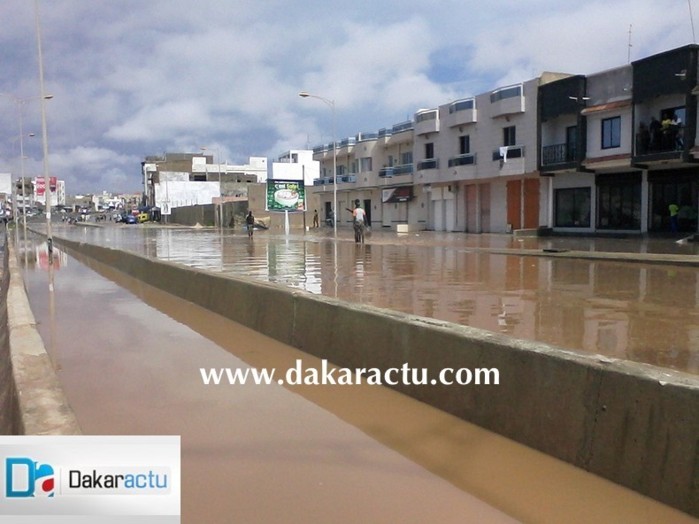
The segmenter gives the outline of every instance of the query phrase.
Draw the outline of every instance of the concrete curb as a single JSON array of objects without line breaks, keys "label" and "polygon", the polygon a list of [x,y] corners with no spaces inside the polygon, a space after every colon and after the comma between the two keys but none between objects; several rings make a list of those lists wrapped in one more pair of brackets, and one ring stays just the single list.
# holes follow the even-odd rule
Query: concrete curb
[{"label": "concrete curb", "polygon": [[12,244],[8,242],[10,251],[7,268],[10,276],[7,298],[9,340],[11,361],[20,417],[18,429],[20,434],[35,435],[75,435],[81,433],[76,418],[66,399],[51,361],[36,327],[36,323],[29,304],[19,266],[17,262]]},{"label": "concrete curb", "polygon": [[647,365],[586,354],[580,354],[542,344],[523,341],[477,329],[336,300],[263,282],[214,274],[105,247],[55,238],[58,242],[83,257],[92,258],[147,283],[306,352],[348,368],[398,368],[406,363],[413,368],[427,368],[433,378],[442,368],[499,369],[500,385],[458,386],[422,385],[396,385],[395,389],[438,408],[699,517],[699,377]]}]

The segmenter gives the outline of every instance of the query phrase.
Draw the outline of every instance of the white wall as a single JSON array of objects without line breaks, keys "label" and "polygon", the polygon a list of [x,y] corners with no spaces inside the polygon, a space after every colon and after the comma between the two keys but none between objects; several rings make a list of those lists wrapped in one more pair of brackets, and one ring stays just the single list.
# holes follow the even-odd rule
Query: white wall
[{"label": "white wall", "polygon": [[213,198],[220,197],[219,186],[217,182],[196,182],[170,181],[166,180],[155,184],[155,205],[160,208],[163,214],[170,214],[171,208],[195,205],[202,205],[211,204]]}]

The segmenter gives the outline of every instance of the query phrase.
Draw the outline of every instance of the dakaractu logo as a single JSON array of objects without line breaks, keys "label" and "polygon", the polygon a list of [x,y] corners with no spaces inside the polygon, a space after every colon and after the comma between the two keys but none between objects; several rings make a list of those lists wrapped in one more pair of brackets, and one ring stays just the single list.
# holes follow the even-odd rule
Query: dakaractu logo
[{"label": "dakaractu logo", "polygon": [[27,457],[16,457],[12,458],[6,458],[5,465],[5,497],[10,498],[54,497],[55,493],[55,474],[53,466],[46,464],[42,464]]},{"label": "dakaractu logo", "polygon": [[162,495],[170,493],[172,481],[170,467],[133,467],[111,466],[100,467],[84,466],[56,466],[37,462],[27,457],[7,457],[5,461],[5,498],[30,498],[75,495]]}]

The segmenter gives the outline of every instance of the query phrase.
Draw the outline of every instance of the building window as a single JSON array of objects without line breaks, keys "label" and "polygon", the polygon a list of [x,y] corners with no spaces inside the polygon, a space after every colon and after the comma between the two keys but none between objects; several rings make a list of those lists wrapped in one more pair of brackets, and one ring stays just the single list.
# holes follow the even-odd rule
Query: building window
[{"label": "building window", "polygon": [[507,98],[522,96],[522,85],[517,85],[500,89],[495,91],[491,93],[490,98],[491,104]]},{"label": "building window", "polygon": [[412,151],[407,151],[409,152],[402,153],[401,156],[401,165],[405,165],[412,164],[413,162],[413,156]]},{"label": "building window", "polygon": [[464,135],[459,137],[459,155],[471,154],[470,153],[470,138],[468,135]]},{"label": "building window", "polygon": [[370,157],[365,157],[360,159],[361,172],[371,172],[372,170],[372,158]]},{"label": "building window", "polygon": [[602,149],[617,148],[621,146],[621,116],[611,118],[603,119],[601,123],[601,131],[602,143],[601,145]]},{"label": "building window", "polygon": [[599,229],[639,230],[641,226],[641,176],[636,173],[626,174],[602,175],[597,176],[598,225]]},{"label": "building window", "polygon": [[591,188],[587,187],[581,188],[573,188],[557,189],[555,193],[555,227],[590,227],[591,199]]},{"label": "building window", "polygon": [[426,143],[425,146],[425,154],[424,158],[427,159],[433,159],[434,157],[434,143]]},{"label": "building window", "polygon": [[503,128],[503,146],[512,146],[516,145],[516,126],[511,126]]}]

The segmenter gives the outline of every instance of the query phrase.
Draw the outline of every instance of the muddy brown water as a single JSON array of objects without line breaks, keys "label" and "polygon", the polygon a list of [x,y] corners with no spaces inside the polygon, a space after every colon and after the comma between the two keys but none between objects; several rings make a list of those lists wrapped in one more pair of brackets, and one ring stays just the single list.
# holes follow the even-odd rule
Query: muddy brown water
[{"label": "muddy brown water", "polygon": [[74,227],[57,227],[57,235],[130,251],[202,269],[270,281],[314,293],[476,327],[524,339],[549,343],[564,348],[651,364],[699,374],[699,272],[698,268],[646,263],[534,257],[471,251],[475,248],[541,249],[548,248],[590,251],[657,253],[696,256],[697,247],[693,244],[680,245],[670,239],[650,239],[514,238],[508,235],[474,235],[423,233],[414,235],[374,234],[363,247],[354,244],[345,230],[337,243],[317,232],[287,235],[270,232],[258,232],[252,241],[235,232],[184,228]]},{"label": "muddy brown water", "polygon": [[695,522],[690,517],[631,491],[463,421],[385,388],[374,386],[204,386],[198,369],[213,367],[289,369],[299,357],[307,367],[320,365],[317,359],[91,261],[89,267],[58,250],[50,270],[42,246],[26,251],[25,281],[37,324],[85,434],[178,434],[182,436],[183,522],[403,522],[410,523],[439,522]]}]

